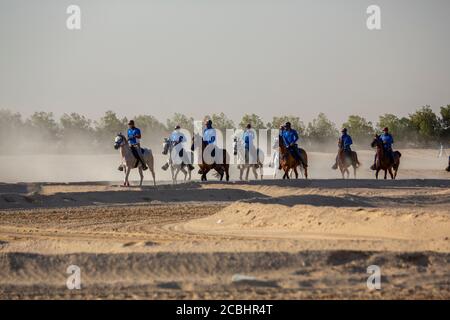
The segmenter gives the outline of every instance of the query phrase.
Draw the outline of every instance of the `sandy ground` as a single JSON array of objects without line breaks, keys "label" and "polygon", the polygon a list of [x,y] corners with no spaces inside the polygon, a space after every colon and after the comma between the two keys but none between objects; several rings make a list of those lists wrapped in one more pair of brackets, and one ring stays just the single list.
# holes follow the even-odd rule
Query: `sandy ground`
[{"label": "sandy ground", "polygon": [[[406,165],[398,181],[365,179],[352,180],[318,179],[289,181],[273,180],[222,183],[218,182],[178,184],[124,188],[117,183],[42,183],[36,182],[0,184],[0,298],[40,299],[44,298],[157,299],[300,299],[375,299],[450,299],[450,176],[445,171],[426,167],[419,170]],[[82,290],[68,290],[66,269],[70,264],[81,267]],[[381,267],[381,290],[369,290],[366,285],[370,264]],[[432,179],[421,179],[426,175],[433,175]]]}]

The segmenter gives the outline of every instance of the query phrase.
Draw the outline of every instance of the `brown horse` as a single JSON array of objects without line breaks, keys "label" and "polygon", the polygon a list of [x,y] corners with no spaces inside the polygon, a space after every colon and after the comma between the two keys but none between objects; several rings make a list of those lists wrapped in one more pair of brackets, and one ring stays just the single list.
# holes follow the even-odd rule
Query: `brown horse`
[{"label": "brown horse", "polygon": [[216,171],[220,178],[221,182],[225,173],[226,181],[229,181],[230,176],[229,175],[229,156],[226,149],[215,148],[217,153],[222,154],[221,163],[215,163],[217,162],[209,163],[205,162],[204,152],[208,145],[202,138],[199,134],[193,136],[192,141],[191,150],[194,151],[195,147],[201,145],[202,146],[201,151],[201,162],[199,165],[200,169],[198,174],[201,174],[201,181],[208,181],[206,176],[209,171],[213,169]]},{"label": "brown horse", "polygon": [[[394,163],[392,163],[388,155],[385,151],[383,144],[379,136],[375,134],[375,137],[371,144],[371,147],[377,147],[376,154],[375,168],[376,172],[376,179],[378,179],[378,175],[380,170],[384,170],[385,174],[384,175],[384,179],[387,179],[387,174],[388,170],[392,179],[396,178],[400,162],[401,153],[398,151],[394,151]],[[394,174],[392,171],[393,168]]]},{"label": "brown horse", "polygon": [[357,153],[355,151],[351,151],[351,157],[342,149],[340,149],[337,156],[337,163],[342,175],[342,178],[345,179],[345,175],[346,173],[348,179],[350,175],[350,171],[347,169],[351,166],[353,167],[354,177],[355,179],[356,177],[356,169],[361,165],[358,159]]},{"label": "brown horse", "polygon": [[308,163],[308,159],[306,151],[300,148],[299,149],[301,155],[305,162],[304,164],[301,160],[296,160],[289,150],[286,147],[282,141],[284,139],[279,139],[280,168],[284,171],[283,179],[290,179],[289,174],[289,170],[293,169],[296,179],[298,179],[298,174],[297,167],[301,165],[303,167],[306,179],[308,179],[308,169],[307,171]]}]

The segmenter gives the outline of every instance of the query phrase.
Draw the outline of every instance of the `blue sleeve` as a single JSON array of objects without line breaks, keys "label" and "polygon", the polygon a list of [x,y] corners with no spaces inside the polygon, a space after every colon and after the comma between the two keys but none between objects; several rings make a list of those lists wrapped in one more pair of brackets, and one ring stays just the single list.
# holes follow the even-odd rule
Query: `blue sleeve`
[{"label": "blue sleeve", "polygon": [[352,139],[349,135],[348,140],[348,145],[349,145],[353,144]]},{"label": "blue sleeve", "polygon": [[293,133],[294,138],[294,142],[297,142],[299,138],[297,131],[294,131],[294,135]]},{"label": "blue sleeve", "polygon": [[135,131],[135,135],[141,135],[141,132],[139,128],[136,128]]}]

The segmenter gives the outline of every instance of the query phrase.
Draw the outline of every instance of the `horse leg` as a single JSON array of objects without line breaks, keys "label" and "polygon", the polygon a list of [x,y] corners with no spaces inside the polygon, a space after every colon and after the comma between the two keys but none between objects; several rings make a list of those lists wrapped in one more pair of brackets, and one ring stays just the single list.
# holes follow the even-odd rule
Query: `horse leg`
[{"label": "horse leg", "polygon": [[228,182],[230,178],[229,171],[229,164],[225,164],[224,166],[226,181]]},{"label": "horse leg", "polygon": [[384,170],[384,174],[385,172],[384,176],[384,180],[388,179],[387,178],[387,170]]},{"label": "horse leg", "polygon": [[175,171],[175,169],[173,165],[170,165],[171,175],[173,185],[174,184],[176,183],[176,179],[174,171]]},{"label": "horse leg", "polygon": [[140,182],[139,186],[141,187],[143,183],[143,180],[144,176],[143,171],[141,166],[140,165],[138,169],[139,171],[140,178]]},{"label": "horse leg", "polygon": [[263,163],[260,163],[260,179],[263,180],[263,174],[264,172]]},{"label": "horse leg", "polygon": [[256,169],[258,169],[254,166],[252,166],[252,170],[256,180],[258,180],[258,174]]},{"label": "horse leg", "polygon": [[240,179],[242,182],[243,178],[243,174],[244,170],[241,166],[239,169],[240,175]]},{"label": "horse leg", "polygon": [[392,168],[389,168],[389,173],[391,177],[392,181],[393,180],[395,179],[392,171]]},{"label": "horse leg", "polygon": [[294,167],[293,170],[295,174],[295,178],[298,179],[298,174],[297,167]]},{"label": "horse leg", "polygon": [[249,179],[249,177],[250,165],[247,165],[246,170],[246,176],[245,180],[248,181]]},{"label": "horse leg", "polygon": [[131,167],[127,166],[126,165],[126,170],[124,171],[126,171],[125,175],[124,186],[130,186],[129,182],[128,178],[129,180],[129,176],[131,169]]},{"label": "horse leg", "polygon": [[356,165],[353,165],[354,173],[354,179],[356,179],[356,169],[357,169]]},{"label": "horse leg", "polygon": [[307,167],[303,166],[304,169],[305,179],[308,179],[308,167],[306,166]]},{"label": "horse leg", "polygon": [[376,176],[377,181],[378,179],[380,169],[376,169],[376,175],[375,173]]},{"label": "horse leg", "polygon": [[147,166],[149,169],[152,175],[154,186],[156,186],[155,174],[154,167],[154,163],[153,154],[151,154],[147,161],[145,162],[147,162]]}]

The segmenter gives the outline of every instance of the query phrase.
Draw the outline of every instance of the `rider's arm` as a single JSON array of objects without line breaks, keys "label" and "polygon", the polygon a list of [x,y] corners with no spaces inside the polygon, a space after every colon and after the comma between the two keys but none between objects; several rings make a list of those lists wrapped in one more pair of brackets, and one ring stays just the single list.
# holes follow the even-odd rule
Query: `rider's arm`
[{"label": "rider's arm", "polygon": [[299,137],[297,131],[294,131],[293,136],[294,136],[294,140],[293,143],[296,143],[298,141]]},{"label": "rider's arm", "polygon": [[141,139],[141,133],[139,129],[136,129],[135,132],[134,137],[138,139]]}]

